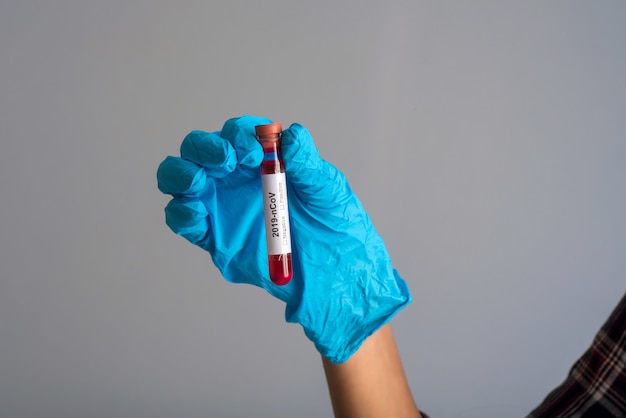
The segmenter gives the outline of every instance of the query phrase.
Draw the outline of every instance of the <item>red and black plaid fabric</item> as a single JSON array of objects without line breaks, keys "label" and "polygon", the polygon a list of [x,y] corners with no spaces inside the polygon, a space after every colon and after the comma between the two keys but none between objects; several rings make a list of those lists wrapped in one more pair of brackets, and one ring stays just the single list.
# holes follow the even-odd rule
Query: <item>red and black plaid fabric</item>
[{"label": "red and black plaid fabric", "polygon": [[626,417],[626,293],[621,301],[597,334],[591,346],[585,353],[573,366],[566,380],[548,395],[542,404],[533,411],[527,418],[603,418]]}]

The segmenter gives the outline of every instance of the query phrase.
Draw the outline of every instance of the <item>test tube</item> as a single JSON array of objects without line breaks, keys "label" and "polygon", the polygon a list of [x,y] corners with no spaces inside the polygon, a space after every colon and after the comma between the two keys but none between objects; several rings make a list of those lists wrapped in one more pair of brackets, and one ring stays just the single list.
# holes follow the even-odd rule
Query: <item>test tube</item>
[{"label": "test tube", "polygon": [[268,254],[269,274],[273,283],[280,286],[285,285],[292,279],[292,273],[291,237],[289,221],[286,180],[281,150],[281,140],[282,126],[280,122],[263,125],[259,125],[255,127],[257,138],[263,148],[264,156],[261,166],[261,174],[264,212],[266,231],[266,238]]}]

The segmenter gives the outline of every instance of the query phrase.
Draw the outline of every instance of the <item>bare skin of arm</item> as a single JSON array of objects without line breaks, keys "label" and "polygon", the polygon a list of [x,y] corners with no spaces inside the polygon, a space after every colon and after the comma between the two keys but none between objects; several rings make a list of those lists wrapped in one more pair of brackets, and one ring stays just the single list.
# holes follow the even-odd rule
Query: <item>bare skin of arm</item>
[{"label": "bare skin of arm", "polygon": [[352,357],[342,364],[333,364],[323,358],[323,363],[334,412],[336,418],[378,418],[383,417],[406,418],[421,418],[420,413],[415,403],[406,378],[390,325],[387,324],[366,340],[361,347]]}]

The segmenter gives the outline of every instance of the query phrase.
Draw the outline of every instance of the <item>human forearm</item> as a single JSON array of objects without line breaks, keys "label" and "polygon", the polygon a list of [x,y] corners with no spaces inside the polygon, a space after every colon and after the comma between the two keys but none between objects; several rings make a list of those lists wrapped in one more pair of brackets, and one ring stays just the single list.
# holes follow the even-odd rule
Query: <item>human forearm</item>
[{"label": "human forearm", "polygon": [[336,418],[361,418],[374,417],[417,418],[421,416],[410,391],[390,325],[386,325],[366,340],[358,351],[344,363],[334,364],[323,358],[323,362],[334,411]]}]

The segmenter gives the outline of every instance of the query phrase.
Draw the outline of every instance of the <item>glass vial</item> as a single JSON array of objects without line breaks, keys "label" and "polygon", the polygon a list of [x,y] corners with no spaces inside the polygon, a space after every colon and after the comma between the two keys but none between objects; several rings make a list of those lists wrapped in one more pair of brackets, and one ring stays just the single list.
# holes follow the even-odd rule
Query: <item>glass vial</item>
[{"label": "glass vial", "polygon": [[280,122],[255,127],[257,138],[263,148],[264,156],[261,166],[262,189],[265,220],[269,270],[270,279],[277,285],[285,285],[292,279],[291,238],[289,220],[286,181],[281,150],[281,140],[282,126]]}]

